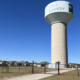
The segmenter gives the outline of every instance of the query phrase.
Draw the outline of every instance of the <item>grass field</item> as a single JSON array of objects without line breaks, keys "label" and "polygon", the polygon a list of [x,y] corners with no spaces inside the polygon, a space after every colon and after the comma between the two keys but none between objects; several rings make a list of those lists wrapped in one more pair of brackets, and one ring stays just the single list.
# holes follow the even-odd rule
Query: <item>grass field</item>
[{"label": "grass field", "polygon": [[[20,70],[19,67],[9,67],[9,71],[7,68],[8,67],[3,67],[3,71],[1,66],[0,69],[0,78],[9,77],[19,76],[23,75],[32,74],[32,67],[20,67]],[[40,67],[42,68],[34,67],[34,73],[44,73],[44,68]],[[56,69],[46,69],[46,72],[58,70]],[[7,73],[7,71],[8,71],[8,72]]]},{"label": "grass field", "polygon": [[[78,78],[78,74],[77,70],[73,70],[75,71],[71,71],[69,72],[63,73],[60,75],[54,75],[50,77],[47,77],[39,80],[80,80],[80,75]],[[79,72],[80,74],[80,69]]]}]

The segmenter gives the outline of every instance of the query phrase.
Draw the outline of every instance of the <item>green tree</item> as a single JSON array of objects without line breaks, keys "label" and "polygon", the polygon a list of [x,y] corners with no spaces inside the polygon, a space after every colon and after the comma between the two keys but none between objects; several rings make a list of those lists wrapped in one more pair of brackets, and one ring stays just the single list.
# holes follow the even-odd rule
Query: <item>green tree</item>
[{"label": "green tree", "polygon": [[27,60],[26,63],[29,63]]},{"label": "green tree", "polygon": [[44,61],[40,63],[42,65],[40,66],[45,66],[49,64],[49,62],[45,61]]}]

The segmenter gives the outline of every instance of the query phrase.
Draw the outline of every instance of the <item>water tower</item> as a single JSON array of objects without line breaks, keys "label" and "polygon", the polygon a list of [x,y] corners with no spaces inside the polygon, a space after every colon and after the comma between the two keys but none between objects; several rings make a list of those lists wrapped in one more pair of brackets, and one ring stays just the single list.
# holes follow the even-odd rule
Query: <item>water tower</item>
[{"label": "water tower", "polygon": [[60,64],[64,64],[62,65],[61,66],[61,67],[65,67],[64,68],[68,66],[68,57],[67,42],[67,24],[74,18],[73,13],[73,7],[71,3],[67,1],[56,1],[49,3],[45,8],[45,19],[51,26],[51,63],[55,63],[56,67],[57,65],[58,60],[60,63]]}]

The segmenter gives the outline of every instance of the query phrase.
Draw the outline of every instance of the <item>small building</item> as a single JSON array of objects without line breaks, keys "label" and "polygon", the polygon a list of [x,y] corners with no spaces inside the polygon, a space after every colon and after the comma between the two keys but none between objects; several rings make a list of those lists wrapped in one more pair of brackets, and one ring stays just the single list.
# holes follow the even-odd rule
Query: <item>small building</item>
[{"label": "small building", "polygon": [[30,65],[31,67],[33,63],[29,63]]},{"label": "small building", "polygon": [[26,66],[30,66],[30,63],[26,63]]},{"label": "small building", "polygon": [[37,64],[38,63],[34,62],[34,66],[37,66]]},{"label": "small building", "polygon": [[7,66],[11,66],[11,62],[7,62],[7,64],[6,62]]},{"label": "small building", "polygon": [[45,61],[44,61],[40,63],[42,67],[43,66],[47,66],[49,63]]},{"label": "small building", "polygon": [[23,65],[21,66],[26,66],[26,62],[23,61],[19,62]]},{"label": "small building", "polygon": [[73,68],[71,67],[75,68],[79,65],[76,63],[70,63],[69,62],[68,67]]},{"label": "small building", "polygon": [[23,66],[26,66],[26,63],[23,63]]},{"label": "small building", "polygon": [[38,67],[41,67],[41,64],[39,63],[38,62],[36,66]]},{"label": "small building", "polygon": [[78,66],[78,64],[75,64],[75,68],[79,67]]},{"label": "small building", "polygon": [[0,59],[0,64],[2,64],[2,61]]},{"label": "small building", "polygon": [[0,66],[2,66],[2,61],[0,59]]},{"label": "small building", "polygon": [[16,62],[14,62],[14,66],[17,66],[18,63]]}]

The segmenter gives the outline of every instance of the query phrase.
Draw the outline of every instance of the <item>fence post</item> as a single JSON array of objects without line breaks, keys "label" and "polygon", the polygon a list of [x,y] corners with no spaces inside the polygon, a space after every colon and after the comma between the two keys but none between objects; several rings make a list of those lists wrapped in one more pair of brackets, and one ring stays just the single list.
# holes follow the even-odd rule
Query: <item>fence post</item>
[{"label": "fence post", "polygon": [[58,76],[59,74],[59,60],[58,62]]},{"label": "fence post", "polygon": [[79,78],[79,70],[77,65],[78,76]]},{"label": "fence post", "polygon": [[32,73],[34,73],[34,61],[32,61]]}]

